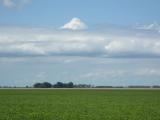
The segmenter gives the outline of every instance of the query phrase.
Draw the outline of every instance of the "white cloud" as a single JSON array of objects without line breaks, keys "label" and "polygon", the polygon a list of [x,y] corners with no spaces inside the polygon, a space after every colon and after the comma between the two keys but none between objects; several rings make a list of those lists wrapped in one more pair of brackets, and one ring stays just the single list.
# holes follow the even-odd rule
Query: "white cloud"
[{"label": "white cloud", "polygon": [[109,57],[160,57],[160,34],[153,35],[148,34],[148,32],[143,31],[139,32],[142,34],[141,36],[137,35],[138,32],[128,34],[129,30],[125,33],[118,33],[113,30],[111,34],[107,30],[99,31],[67,31],[51,29],[43,28],[35,28],[15,27],[0,27],[0,56],[52,56],[56,55],[67,56],[86,56]]},{"label": "white cloud", "polygon": [[135,28],[137,29],[146,30],[152,30],[156,31],[160,33],[160,25],[156,22],[154,22],[150,24],[140,25],[142,24],[137,24]]},{"label": "white cloud", "polygon": [[69,22],[67,23],[63,26],[60,28],[63,29],[76,30],[83,30],[88,28],[86,24],[82,22],[79,18],[74,18]]},{"label": "white cloud", "polygon": [[117,56],[131,56],[129,57],[140,56],[138,57],[142,56],[144,57],[146,55],[153,56],[151,55],[155,56],[159,56],[160,54],[160,40],[153,38],[154,39],[150,38],[149,39],[145,38],[147,39],[141,38],[136,38],[132,37],[134,38],[120,38],[116,40],[110,41],[105,47],[106,51],[107,49],[108,54],[110,54],[114,56],[114,55]]},{"label": "white cloud", "polygon": [[96,78],[100,77],[102,78],[105,77],[103,78],[108,77],[121,77],[125,75],[127,72],[127,74],[130,73],[124,70],[97,70],[97,71],[86,73],[83,75],[82,76],[82,77],[87,78],[93,78],[98,77]]},{"label": "white cloud", "polygon": [[23,5],[27,4],[32,0],[0,0],[0,1],[5,7],[10,8],[18,8],[23,6]]},{"label": "white cloud", "polygon": [[144,68],[146,69],[141,69],[134,73],[137,75],[140,76],[160,76],[160,69]]},{"label": "white cloud", "polygon": [[137,77],[137,78],[140,77],[160,77],[160,69],[154,68],[143,68],[129,69],[131,70],[127,69],[127,70],[123,68],[119,69],[100,69],[102,70],[97,69],[93,71],[86,73],[82,74],[82,76],[80,77],[85,78],[93,79],[102,78],[100,79],[105,78],[105,79],[110,78],[108,79],[112,78],[123,78],[128,76]]},{"label": "white cloud", "polygon": [[15,4],[12,0],[3,0],[3,2],[4,6],[8,7],[12,7],[16,5]]}]

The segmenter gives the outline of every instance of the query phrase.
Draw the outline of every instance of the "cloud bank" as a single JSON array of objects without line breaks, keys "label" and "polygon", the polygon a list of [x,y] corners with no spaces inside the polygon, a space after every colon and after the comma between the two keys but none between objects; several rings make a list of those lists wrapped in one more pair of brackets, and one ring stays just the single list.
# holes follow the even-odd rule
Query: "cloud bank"
[{"label": "cloud bank", "polygon": [[59,29],[40,28],[24,27],[8,27],[0,26],[0,57],[12,57],[23,56],[27,57],[34,56],[72,56],[107,57],[120,57],[125,58],[123,57],[135,58],[139,57],[144,58],[148,57],[151,58],[160,57],[160,34],[156,33],[153,31],[146,31],[129,28],[125,29],[110,28],[82,31],[66,31]]},{"label": "cloud bank", "polygon": [[137,24],[135,28],[138,29],[143,30],[156,31],[159,33],[160,33],[160,25],[156,22],[149,24],[143,24],[145,25],[139,24]]}]

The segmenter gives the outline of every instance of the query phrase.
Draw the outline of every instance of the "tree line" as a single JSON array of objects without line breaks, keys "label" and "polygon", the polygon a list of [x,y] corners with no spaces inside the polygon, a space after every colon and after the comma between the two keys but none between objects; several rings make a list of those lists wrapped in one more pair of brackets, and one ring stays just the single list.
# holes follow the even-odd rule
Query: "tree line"
[{"label": "tree line", "polygon": [[91,86],[92,85],[83,84],[79,84],[77,85],[72,82],[65,83],[61,82],[57,82],[56,84],[52,84],[48,82],[44,82],[42,83],[36,83],[32,86],[35,88],[90,88]]},{"label": "tree line", "polygon": [[139,85],[123,86],[96,86],[85,84],[75,84],[72,82],[65,83],[61,82],[57,82],[56,84],[52,84],[48,82],[44,82],[40,83],[39,82],[32,85],[33,86],[28,86],[28,85],[24,87],[12,86],[0,86],[0,88],[160,88],[160,85],[147,86]]},{"label": "tree line", "polygon": [[93,86],[85,84],[75,84],[72,82],[65,83],[61,82],[57,82],[56,84],[52,84],[48,82],[44,82],[42,83],[36,83],[32,86],[35,88],[160,88],[160,86],[159,85],[149,86],[142,86],[136,85],[138,86],[134,85],[136,86]]},{"label": "tree line", "polygon": [[73,82],[66,83],[58,82],[56,84],[52,84],[48,82],[45,82],[41,83],[36,83],[32,86],[35,88],[73,88],[74,86]]}]

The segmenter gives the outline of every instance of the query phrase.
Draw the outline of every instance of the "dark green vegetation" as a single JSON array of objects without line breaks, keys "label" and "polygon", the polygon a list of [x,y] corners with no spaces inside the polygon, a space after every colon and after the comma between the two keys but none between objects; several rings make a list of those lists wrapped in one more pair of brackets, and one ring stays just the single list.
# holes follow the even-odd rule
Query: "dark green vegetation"
[{"label": "dark green vegetation", "polygon": [[56,88],[73,88],[74,86],[75,85],[71,82],[67,83],[57,82],[56,84],[52,85],[52,84],[48,82],[44,82],[42,83],[36,83],[32,86],[35,88],[53,88],[51,87]]},{"label": "dark green vegetation", "polygon": [[104,89],[98,90],[72,90],[66,89],[62,90],[54,90],[50,89],[50,90],[45,89],[41,90],[36,89],[22,90],[15,90],[17,89],[8,90],[2,89],[4,90],[0,90],[0,120],[160,120],[160,90],[102,90]]}]

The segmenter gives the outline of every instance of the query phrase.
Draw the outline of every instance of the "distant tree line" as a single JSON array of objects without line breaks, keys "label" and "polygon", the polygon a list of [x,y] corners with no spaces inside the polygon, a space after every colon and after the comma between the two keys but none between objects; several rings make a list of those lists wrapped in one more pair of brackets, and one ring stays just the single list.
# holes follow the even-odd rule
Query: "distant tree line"
[{"label": "distant tree line", "polygon": [[41,83],[36,83],[32,86],[35,88],[160,88],[160,86],[159,85],[147,86],[138,85],[130,86],[93,86],[86,84],[75,84],[72,82],[65,83],[61,82],[57,82],[56,84],[52,84],[48,82],[45,82]]},{"label": "distant tree line", "polygon": [[[125,86],[94,86],[86,84],[75,84],[72,82],[65,83],[61,82],[57,82],[56,84],[52,84],[48,82],[44,82],[40,83],[36,83],[32,85],[34,86],[25,86],[26,89],[27,88],[160,88],[160,85],[146,86],[139,85]],[[0,88],[24,88],[24,87],[10,86],[0,86]]]},{"label": "distant tree line", "polygon": [[56,84],[52,85],[54,89],[55,88],[73,88],[74,86],[73,82],[66,83],[58,82]]},{"label": "distant tree line", "polygon": [[32,86],[35,88],[51,88],[52,86],[52,84],[48,82],[45,82],[41,83],[36,83]]},{"label": "distant tree line", "polygon": [[60,82],[55,83],[57,84],[52,84],[48,82],[44,82],[42,83],[36,83],[32,86],[35,88],[73,88],[74,86],[73,82],[66,83]]},{"label": "distant tree line", "polygon": [[95,86],[95,88],[160,88],[160,86],[159,85],[147,86],[138,85],[135,85],[131,86]]},{"label": "distant tree line", "polygon": [[72,82],[65,83],[61,82],[57,82],[56,84],[52,84],[48,82],[45,82],[41,83],[36,83],[32,86],[35,88],[91,88],[92,86],[91,85],[83,84],[75,84]]}]

